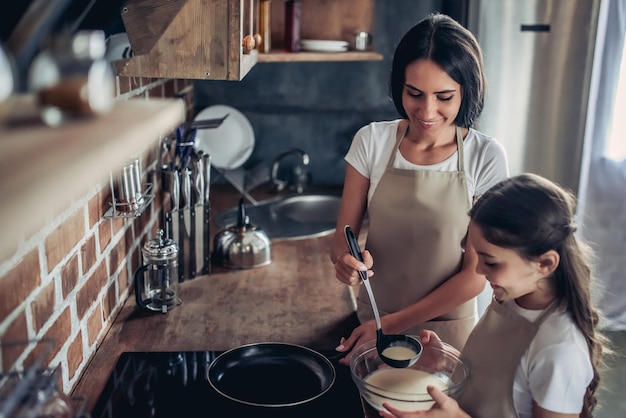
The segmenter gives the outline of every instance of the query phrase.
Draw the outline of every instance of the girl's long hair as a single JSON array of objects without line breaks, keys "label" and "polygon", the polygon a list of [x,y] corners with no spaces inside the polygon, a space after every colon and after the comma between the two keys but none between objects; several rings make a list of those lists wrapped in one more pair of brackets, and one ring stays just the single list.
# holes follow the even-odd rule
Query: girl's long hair
[{"label": "girl's long hair", "polygon": [[481,230],[486,240],[495,245],[513,250],[526,260],[535,260],[549,250],[556,250],[560,256],[560,262],[552,277],[555,287],[559,304],[570,312],[576,325],[585,337],[589,349],[594,375],[587,389],[580,418],[590,418],[597,401],[595,394],[600,378],[598,371],[602,361],[603,353],[609,351],[606,345],[606,339],[597,328],[600,316],[592,303],[591,295],[595,280],[593,266],[595,262],[594,255],[590,247],[576,236],[576,227],[574,220],[576,201],[574,195],[552,182],[540,176],[532,174],[522,174],[502,181],[487,192],[477,201],[470,211],[471,219]]}]

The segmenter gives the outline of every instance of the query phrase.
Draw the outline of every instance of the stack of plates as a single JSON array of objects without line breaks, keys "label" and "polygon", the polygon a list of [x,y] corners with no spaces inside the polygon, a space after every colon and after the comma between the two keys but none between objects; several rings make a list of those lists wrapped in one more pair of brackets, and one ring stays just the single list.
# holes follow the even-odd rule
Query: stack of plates
[{"label": "stack of plates", "polygon": [[340,52],[348,50],[348,42],[343,41],[329,40],[324,40],[302,39],[301,42],[301,49],[305,51],[324,52]]}]

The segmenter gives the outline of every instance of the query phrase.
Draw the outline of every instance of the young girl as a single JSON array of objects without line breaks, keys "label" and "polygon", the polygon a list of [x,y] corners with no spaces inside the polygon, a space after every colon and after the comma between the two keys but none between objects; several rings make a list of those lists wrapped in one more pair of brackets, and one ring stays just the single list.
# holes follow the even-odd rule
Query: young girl
[{"label": "young girl", "polygon": [[[493,289],[493,301],[471,334],[462,352],[462,357],[471,367],[469,380],[456,401],[434,388],[429,388],[438,408],[419,412],[402,412],[386,404],[389,412],[383,411],[379,414],[384,417],[445,417],[506,418],[591,417],[596,402],[595,393],[599,380],[598,368],[603,350],[604,339],[596,329],[599,316],[591,301],[592,274],[590,249],[575,236],[576,227],[574,223],[575,198],[555,184],[537,175],[523,174],[500,182],[481,197],[470,210],[469,242],[478,253],[479,261],[477,272],[486,276]],[[440,340],[431,330],[421,334],[423,344],[435,344]]]}]

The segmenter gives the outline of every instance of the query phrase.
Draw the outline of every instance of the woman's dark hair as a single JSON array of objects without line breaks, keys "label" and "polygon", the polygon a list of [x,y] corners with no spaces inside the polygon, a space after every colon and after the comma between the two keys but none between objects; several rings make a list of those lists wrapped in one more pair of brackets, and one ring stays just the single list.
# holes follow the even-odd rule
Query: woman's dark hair
[{"label": "woman's dark hair", "polygon": [[483,110],[486,85],[483,64],[482,51],[474,35],[468,30],[447,15],[437,13],[430,15],[418,23],[405,34],[396,48],[393,60],[390,83],[391,95],[396,108],[402,118],[408,118],[402,103],[402,94],[405,83],[405,71],[407,66],[418,59],[428,59],[440,66],[449,76],[461,86],[462,100],[459,112],[455,120],[457,126],[468,128],[472,126]]},{"label": "woman's dark hair", "polygon": [[494,186],[479,198],[469,212],[471,220],[480,230],[487,241],[494,245],[513,250],[521,257],[527,260],[535,260],[551,249],[559,254],[561,261],[550,279],[554,281],[558,303],[569,311],[577,326],[585,337],[589,349],[594,372],[594,376],[588,387],[580,417],[586,418],[592,417],[592,411],[597,402],[595,395],[599,382],[598,370],[604,353],[611,352],[605,344],[607,339],[597,330],[600,315],[593,305],[591,299],[592,287],[595,283],[593,268],[594,256],[590,247],[576,237],[576,227],[574,221],[576,201],[574,195],[549,180],[534,174],[523,174],[506,179]]}]

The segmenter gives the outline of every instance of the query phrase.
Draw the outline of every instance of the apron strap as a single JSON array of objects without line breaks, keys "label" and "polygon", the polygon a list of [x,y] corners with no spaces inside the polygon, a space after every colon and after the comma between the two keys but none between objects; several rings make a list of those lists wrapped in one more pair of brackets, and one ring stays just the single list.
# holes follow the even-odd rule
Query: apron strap
[{"label": "apron strap", "polygon": [[[535,320],[530,323],[538,326],[545,321],[545,319],[559,307],[559,303],[558,298],[551,302],[541,313]],[[502,306],[500,301],[492,294],[492,302],[499,306]],[[514,315],[519,316],[518,313]]]},{"label": "apron strap", "polygon": [[463,172],[464,172],[464,159],[463,142],[463,138],[461,128],[458,126],[456,126],[456,137],[458,153],[458,171]]},{"label": "apron strap", "polygon": [[393,163],[395,160],[395,156],[399,149],[399,146],[402,140],[405,136],[408,131],[409,125],[408,120],[405,128],[402,130],[401,125],[405,120],[401,120],[399,123],[397,128],[396,139],[394,147],[388,160],[386,168],[388,169],[393,167]]}]

